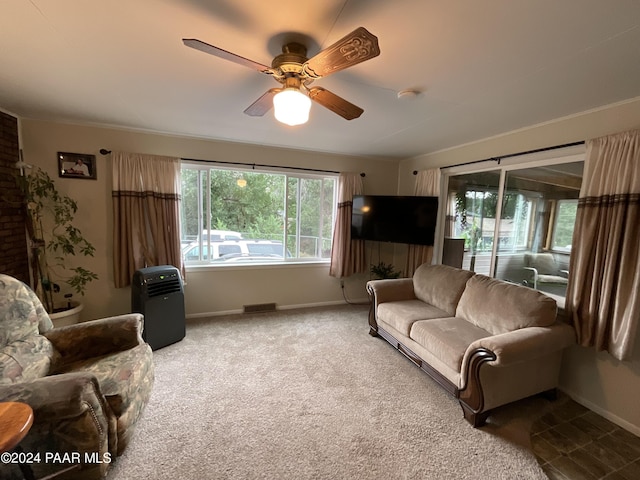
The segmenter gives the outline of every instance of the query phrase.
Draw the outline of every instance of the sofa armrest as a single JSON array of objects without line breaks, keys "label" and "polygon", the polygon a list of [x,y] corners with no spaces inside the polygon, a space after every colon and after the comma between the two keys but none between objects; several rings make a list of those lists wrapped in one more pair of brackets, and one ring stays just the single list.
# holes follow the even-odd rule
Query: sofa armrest
[{"label": "sofa armrest", "polygon": [[377,308],[379,304],[387,302],[416,299],[415,295],[412,278],[402,278],[400,279],[392,279],[372,280],[368,282],[366,287],[370,298],[370,306],[368,318],[370,329],[370,334],[376,336],[378,331],[377,322]]},{"label": "sofa armrest", "polygon": [[528,327],[497,335],[486,337],[475,341],[468,346],[463,363],[463,370],[467,363],[466,359],[479,349],[487,349],[497,357],[488,364],[498,367],[535,359],[568,347],[576,343],[575,330],[567,324],[558,323],[548,327]]},{"label": "sofa armrest", "polygon": [[462,362],[461,377],[461,383],[458,397],[466,418],[475,426],[481,425],[486,417],[484,394],[480,371],[483,365],[487,364],[496,367],[505,367],[528,361],[534,361],[549,354],[560,351],[576,342],[574,328],[561,322],[549,327],[528,327],[501,334],[486,337],[472,342],[467,349]]},{"label": "sofa armrest", "polygon": [[142,338],[143,320],[144,316],[138,313],[133,313],[90,321],[52,329],[45,333],[47,337],[61,356],[60,361],[65,364],[126,350],[144,343]]},{"label": "sofa armrest", "polygon": [[400,279],[371,280],[367,284],[367,290],[374,298],[376,305],[386,302],[408,300],[415,299],[415,296],[412,278],[402,278]]}]

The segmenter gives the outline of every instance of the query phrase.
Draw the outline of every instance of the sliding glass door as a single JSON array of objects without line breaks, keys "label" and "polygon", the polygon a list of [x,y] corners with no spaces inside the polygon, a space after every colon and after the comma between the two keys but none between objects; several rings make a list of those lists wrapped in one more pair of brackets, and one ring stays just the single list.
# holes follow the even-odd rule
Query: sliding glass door
[{"label": "sliding glass door", "polygon": [[458,175],[449,178],[449,212],[447,216],[449,220],[448,231],[444,236],[456,238],[464,238],[464,254],[462,268],[487,275],[491,273],[491,264],[500,180],[500,171],[487,171],[483,172]]},{"label": "sliding glass door", "polygon": [[465,244],[463,262],[463,268],[479,273],[535,288],[560,298],[564,297],[568,278],[572,236],[578,198],[582,177],[583,161],[549,161],[534,166],[514,165],[479,172],[452,174],[447,177],[448,187],[447,218],[444,237],[463,238]]}]

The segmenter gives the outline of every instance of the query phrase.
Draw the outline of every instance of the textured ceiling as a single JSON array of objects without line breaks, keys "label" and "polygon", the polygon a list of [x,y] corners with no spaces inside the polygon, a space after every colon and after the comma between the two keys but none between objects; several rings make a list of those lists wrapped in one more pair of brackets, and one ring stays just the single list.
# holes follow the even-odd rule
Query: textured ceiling
[{"label": "textured ceiling", "polygon": [[[28,118],[123,127],[215,139],[357,155],[408,158],[640,96],[640,0],[492,0],[484,1],[368,0],[280,1],[248,0],[113,0],[95,3],[83,0],[7,0],[0,2],[0,109]],[[252,70],[183,46],[181,38],[195,38],[268,65],[288,38],[304,38],[311,56],[361,25],[379,38],[381,56],[314,82],[365,109],[361,117],[349,122],[314,103],[308,124],[289,128],[275,121],[271,113],[257,118],[244,115],[242,111],[268,89],[279,86],[273,79]],[[414,99],[397,99],[397,92],[411,87],[422,92]]]}]

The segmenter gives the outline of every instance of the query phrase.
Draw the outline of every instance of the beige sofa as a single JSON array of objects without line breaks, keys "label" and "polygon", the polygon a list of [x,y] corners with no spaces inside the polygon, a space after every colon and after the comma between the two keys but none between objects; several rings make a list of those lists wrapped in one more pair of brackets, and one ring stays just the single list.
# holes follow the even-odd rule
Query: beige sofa
[{"label": "beige sofa", "polygon": [[575,342],[575,333],[572,327],[557,320],[556,302],[551,298],[533,289],[505,282],[449,266],[425,264],[418,268],[412,278],[368,281],[367,288],[372,301],[369,317],[370,335],[383,337],[429,375],[447,391],[458,399],[466,419],[475,427],[482,426],[493,408],[542,392],[555,394],[563,350]]}]

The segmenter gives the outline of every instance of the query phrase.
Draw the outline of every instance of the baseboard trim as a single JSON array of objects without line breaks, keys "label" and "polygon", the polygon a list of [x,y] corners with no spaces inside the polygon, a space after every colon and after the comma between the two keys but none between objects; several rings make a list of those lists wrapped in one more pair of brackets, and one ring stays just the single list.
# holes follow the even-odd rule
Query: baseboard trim
[{"label": "baseboard trim", "polygon": [[[307,308],[336,306],[339,305],[347,305],[348,303],[343,300],[336,300],[338,301],[317,302],[302,304],[278,305],[277,304],[276,311],[285,310],[290,310]],[[186,319],[194,319],[210,317],[215,317],[238,314],[242,314],[244,313],[243,309],[238,309],[231,310],[197,313],[192,313],[186,314]],[[368,297],[351,301],[351,303],[368,304],[369,301]]]},{"label": "baseboard trim", "polygon": [[197,313],[190,314],[186,314],[186,320],[192,319],[196,319],[210,317],[224,316],[227,315],[242,314],[244,310],[240,309],[234,309],[236,310],[231,310],[211,312]]},{"label": "baseboard trim", "polygon": [[640,436],[640,426],[631,423],[621,418],[609,411],[577,394],[565,388],[559,387],[558,389],[575,401],[594,412],[637,436]]}]

